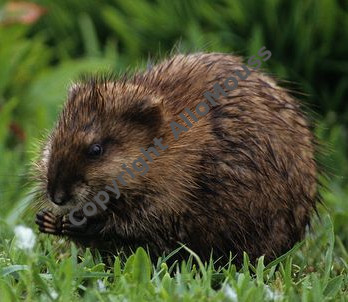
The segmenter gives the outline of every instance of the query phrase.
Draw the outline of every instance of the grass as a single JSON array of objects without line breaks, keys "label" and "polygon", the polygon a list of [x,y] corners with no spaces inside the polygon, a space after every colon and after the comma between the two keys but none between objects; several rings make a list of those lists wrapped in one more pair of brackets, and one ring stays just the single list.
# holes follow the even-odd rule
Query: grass
[{"label": "grass", "polygon": [[[348,58],[348,1],[323,0],[293,1],[269,0],[241,0],[193,1],[179,0],[133,1],[111,0],[58,1],[40,0],[34,2],[46,8],[46,15],[22,25],[20,14],[11,15],[5,7],[6,1],[0,0],[0,301],[66,301],[70,299],[88,301],[279,301],[348,301],[348,147]],[[231,263],[222,268],[200,262],[193,253],[190,259],[171,267],[167,266],[165,257],[152,264],[145,250],[139,249],[125,261],[116,257],[113,268],[105,267],[99,257],[93,258],[90,251],[82,251],[67,242],[38,233],[33,222],[34,214],[30,209],[32,187],[27,175],[39,141],[53,125],[65,98],[68,85],[82,73],[100,71],[122,72],[129,66],[133,68],[144,66],[148,58],[165,56],[174,46],[181,51],[213,51],[232,52],[247,56],[255,53],[263,44],[272,51],[272,58],[267,63],[266,70],[277,77],[291,82],[282,84],[303,94],[296,94],[311,110],[315,125],[314,130],[325,150],[318,158],[327,175],[321,179],[325,186],[321,190],[324,205],[319,206],[319,218],[315,217],[304,242],[271,264],[264,265],[262,257],[255,263],[250,263],[246,254],[243,267],[238,269]],[[36,240],[32,249],[20,249],[14,230],[17,225],[24,225],[35,230]],[[24,15],[35,8],[21,7]]]},{"label": "grass", "polygon": [[[18,247],[15,239],[11,241],[13,234],[4,226],[1,233],[0,276],[0,289],[2,301],[18,301],[24,298],[28,301],[67,301],[73,299],[88,301],[234,301],[347,301],[344,292],[348,287],[347,270],[347,258],[340,258],[335,255],[335,237],[331,220],[327,214],[322,218],[320,231],[308,236],[307,240],[296,246],[285,255],[265,266],[262,256],[255,265],[251,263],[245,253],[243,267],[237,270],[231,263],[222,268],[214,267],[213,262],[203,264],[193,251],[187,261],[167,267],[166,258],[160,258],[157,263],[151,263],[147,252],[140,248],[123,263],[117,256],[112,268],[105,267],[99,257],[93,257],[89,250],[81,252],[73,245],[69,246],[62,240],[54,241],[46,236],[41,236],[33,249],[22,250]],[[343,254],[348,252],[341,246]]]}]

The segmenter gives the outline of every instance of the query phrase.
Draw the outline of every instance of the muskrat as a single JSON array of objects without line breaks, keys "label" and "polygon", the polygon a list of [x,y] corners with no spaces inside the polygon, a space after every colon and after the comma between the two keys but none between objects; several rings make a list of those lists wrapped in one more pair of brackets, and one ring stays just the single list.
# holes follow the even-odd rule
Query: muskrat
[{"label": "muskrat", "polygon": [[[187,55],[177,54],[144,71],[122,77],[89,77],[71,86],[66,103],[55,128],[43,146],[41,155],[36,164],[36,175],[41,192],[41,209],[35,218],[41,232],[65,236],[82,246],[109,252],[131,251],[140,246],[146,247],[153,258],[170,252],[183,244],[198,254],[202,260],[229,258],[231,252],[239,264],[246,251],[252,261],[263,254],[268,262],[288,250],[303,237],[317,202],[317,167],[315,159],[315,139],[310,130],[310,124],[298,101],[270,77],[251,68],[247,80],[240,79],[238,89],[228,90],[224,81],[237,71],[243,74],[242,59],[234,55],[218,53],[196,53]],[[80,209],[100,191],[111,184],[122,171],[124,182],[119,185],[121,197],[116,200],[111,194],[105,212],[98,208],[97,214],[87,219],[82,225],[76,226],[69,221],[68,214],[72,209]],[[225,94],[216,98],[217,106],[212,106],[206,115],[196,119],[186,113],[186,126],[182,114],[186,107],[194,113],[196,105],[203,101],[205,91],[212,91],[215,83],[225,88]],[[141,155],[141,147],[151,152],[151,159],[146,157],[147,173],[133,175],[125,173],[126,168]],[[173,121],[187,128],[176,140],[170,126]],[[154,148],[154,138],[162,138],[164,149]],[[80,210],[76,217],[83,215]]]}]

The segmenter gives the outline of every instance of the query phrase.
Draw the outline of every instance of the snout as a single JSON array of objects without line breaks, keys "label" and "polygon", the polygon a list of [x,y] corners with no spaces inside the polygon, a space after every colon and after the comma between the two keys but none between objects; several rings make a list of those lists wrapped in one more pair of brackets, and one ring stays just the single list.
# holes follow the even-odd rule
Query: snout
[{"label": "snout", "polygon": [[62,190],[51,190],[53,191],[49,192],[49,196],[51,201],[52,202],[57,205],[62,206],[60,205],[64,205],[71,199],[71,195],[69,193],[65,192]]}]

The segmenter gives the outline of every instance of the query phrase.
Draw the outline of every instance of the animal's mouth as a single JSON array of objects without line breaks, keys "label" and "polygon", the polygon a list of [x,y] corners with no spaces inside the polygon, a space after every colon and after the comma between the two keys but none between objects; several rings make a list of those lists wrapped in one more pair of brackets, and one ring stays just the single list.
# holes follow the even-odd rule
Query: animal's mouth
[{"label": "animal's mouth", "polygon": [[75,210],[75,206],[71,204],[70,206],[69,204],[63,205],[57,205],[54,203],[50,202],[50,206],[48,208],[55,214],[61,216],[69,214],[74,208]]},{"label": "animal's mouth", "polygon": [[62,216],[68,214],[73,210],[81,208],[80,209],[82,210],[83,204],[82,202],[75,200],[77,199],[72,199],[72,198],[68,200],[62,204],[58,204],[54,202],[48,197],[47,200],[48,207],[51,211],[57,215],[61,215]]},{"label": "animal's mouth", "polygon": [[122,204],[126,197],[122,193],[119,198],[116,199],[110,194],[107,202],[101,203],[96,201],[95,197],[97,194],[93,196],[88,195],[88,196],[83,195],[81,196],[76,195],[66,200],[62,204],[58,204],[52,201],[47,191],[46,196],[47,203],[46,204],[46,209],[50,211],[58,217],[69,216],[76,218],[76,220],[81,220],[85,218],[88,220],[93,219],[103,219],[107,216],[112,212],[119,211],[122,207],[120,209],[119,205]]}]

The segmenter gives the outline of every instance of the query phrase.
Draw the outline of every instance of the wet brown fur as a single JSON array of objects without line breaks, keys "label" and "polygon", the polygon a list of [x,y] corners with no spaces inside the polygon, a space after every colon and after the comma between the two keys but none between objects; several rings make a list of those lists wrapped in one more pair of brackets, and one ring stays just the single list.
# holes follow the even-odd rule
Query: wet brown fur
[{"label": "wet brown fur", "polygon": [[[94,235],[86,239],[72,237],[74,241],[103,250],[114,252],[146,245],[154,257],[172,251],[181,243],[185,244],[205,260],[209,259],[212,250],[215,259],[229,256],[230,251],[237,256],[236,262],[240,263],[243,251],[247,252],[252,260],[264,254],[268,262],[288,250],[298,241],[302,239],[317,200],[317,171],[314,156],[314,139],[305,116],[300,109],[299,103],[268,76],[254,70],[245,81],[240,80],[238,88],[217,100],[218,105],[175,140],[169,125],[172,120],[184,124],[177,116],[187,107],[193,111],[197,104],[204,100],[203,93],[208,90],[213,92],[213,85],[218,81],[221,85],[236,70],[242,70],[240,58],[230,55],[214,53],[208,54],[199,53],[191,55],[177,55],[155,66],[150,70],[117,80],[107,79],[89,79],[72,87],[66,104],[55,129],[46,142],[41,160],[37,163],[38,177],[43,193],[50,187],[71,194],[71,201],[63,206],[56,206],[45,197],[43,203],[56,217],[60,217],[76,206],[80,207],[111,182],[123,169],[120,164],[126,163],[129,167],[137,157],[142,155],[138,149],[153,146],[153,139],[163,137],[163,143],[170,147],[149,163],[149,171],[144,177],[137,173],[134,179],[126,175],[127,186],[120,186],[121,198],[112,200],[108,205],[108,210],[99,214],[92,223],[99,225]],[[89,144],[102,141],[106,149],[101,159],[89,161],[84,155]]]}]

